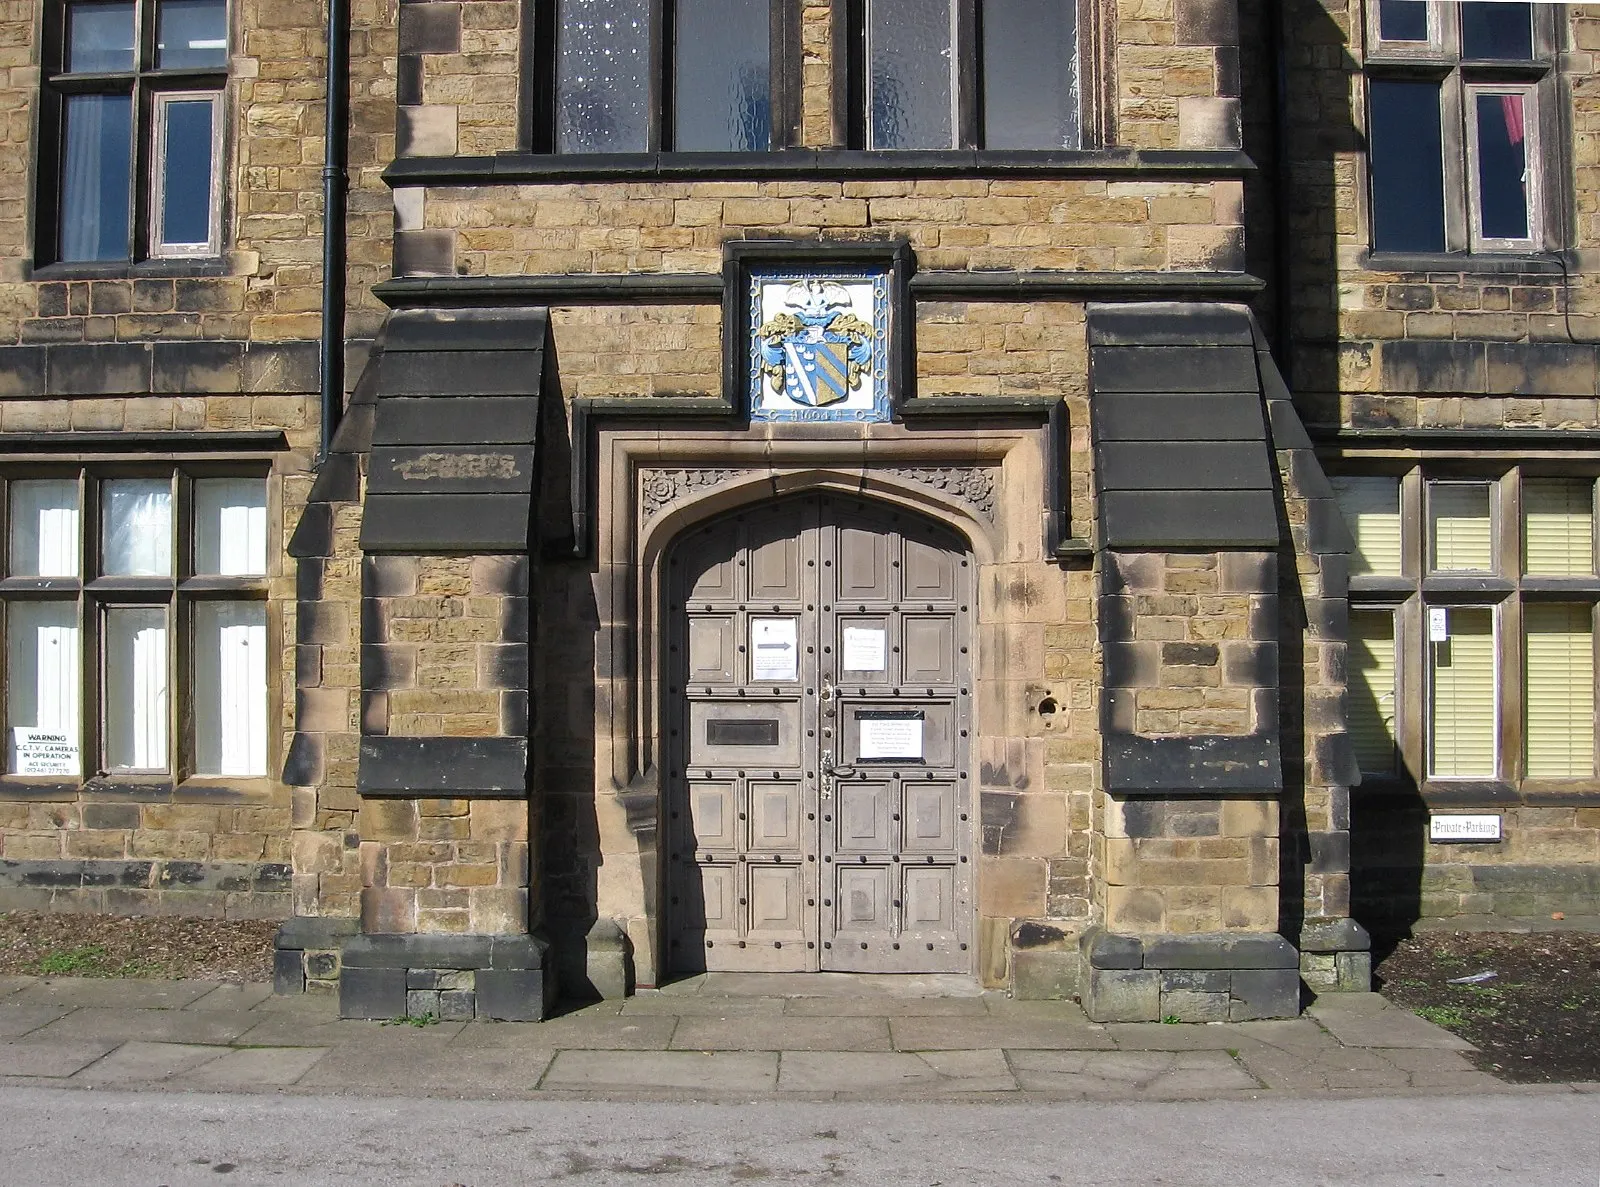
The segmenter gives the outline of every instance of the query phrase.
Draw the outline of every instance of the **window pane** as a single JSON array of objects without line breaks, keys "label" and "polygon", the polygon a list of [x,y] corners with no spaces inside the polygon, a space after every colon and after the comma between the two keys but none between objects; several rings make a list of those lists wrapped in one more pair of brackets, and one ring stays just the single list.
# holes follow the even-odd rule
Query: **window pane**
[{"label": "window pane", "polygon": [[1432,742],[1431,774],[1442,776],[1494,778],[1496,747],[1495,662],[1492,610],[1451,608],[1447,612],[1448,640],[1430,643],[1432,692],[1430,718]]},{"label": "window pane", "polygon": [[991,148],[1049,149],[1077,147],[1079,137],[1076,71],[1076,5],[1058,0],[983,0],[982,11],[984,146]]},{"label": "window pane", "polygon": [[1338,477],[1332,481],[1344,519],[1356,543],[1356,553],[1351,559],[1351,573],[1397,576],[1402,572],[1400,502],[1400,479],[1391,477]]},{"label": "window pane", "polygon": [[1379,0],[1379,38],[1384,41],[1400,41],[1427,42],[1429,38],[1428,6],[1425,0]]},{"label": "window pane", "polygon": [[674,147],[685,151],[765,151],[771,146],[770,77],[770,6],[750,0],[680,0],[676,6],[675,120]]},{"label": "window pane", "polygon": [[1529,605],[1523,610],[1526,635],[1526,746],[1527,776],[1534,778],[1592,777],[1594,773],[1594,659],[1592,613],[1589,606],[1559,605]]},{"label": "window pane", "polygon": [[267,542],[266,483],[263,478],[198,479],[194,485],[195,573],[199,575],[245,576],[265,574],[267,569]]},{"label": "window pane", "polygon": [[267,676],[266,605],[261,602],[196,602],[194,608],[194,709],[197,774],[258,776],[267,774]]},{"label": "window pane", "polygon": [[63,261],[121,260],[129,255],[129,187],[131,152],[131,98],[125,95],[70,95],[65,100],[64,158],[62,172],[60,250]]},{"label": "window pane", "polygon": [[1524,534],[1524,568],[1528,574],[1559,576],[1594,574],[1594,551],[1593,482],[1527,481],[1523,487]]},{"label": "window pane", "polygon": [[650,6],[647,0],[559,0],[557,23],[558,43],[556,88],[558,152],[643,152],[649,150],[650,98]]},{"label": "window pane", "polygon": [[1493,567],[1493,550],[1490,512],[1491,496],[1488,483],[1432,483],[1428,495],[1432,566],[1434,571],[1491,571]]},{"label": "window pane", "polygon": [[1523,239],[1529,237],[1529,180],[1526,150],[1526,97],[1523,93],[1501,94],[1480,94],[1475,95],[1481,231],[1484,238]]},{"label": "window pane", "polygon": [[1438,83],[1374,79],[1369,82],[1370,112],[1369,145],[1375,249],[1389,251],[1443,251],[1445,246],[1444,225],[1443,164],[1439,87]]},{"label": "window pane", "polygon": [[79,575],[79,484],[73,479],[16,481],[11,484],[10,575],[22,577],[75,577]]},{"label": "window pane", "polygon": [[162,0],[158,13],[157,34],[157,67],[167,69],[225,67],[227,62],[226,0]]},{"label": "window pane", "polygon": [[71,72],[112,72],[132,70],[134,63],[134,4],[129,0],[101,3],[79,2],[68,7],[66,39],[66,69]]},{"label": "window pane", "polygon": [[11,602],[7,609],[7,709],[10,728],[8,770],[18,774],[81,774],[79,757],[79,637],[76,602]]},{"label": "window pane", "polygon": [[881,149],[946,149],[954,147],[953,78],[954,63],[953,24],[954,20],[952,0],[869,0],[867,26],[870,147]]},{"label": "window pane", "polygon": [[102,531],[103,571],[109,575],[138,576],[170,576],[173,572],[171,538],[172,508],[170,483],[165,479],[118,479],[103,484]]},{"label": "window pane", "polygon": [[1502,0],[1479,1],[1461,4],[1461,27],[1463,56],[1470,59],[1532,59],[1532,6],[1528,3],[1509,3]]},{"label": "window pane", "polygon": [[1392,773],[1395,767],[1394,739],[1396,658],[1394,617],[1391,612],[1351,611],[1350,620],[1348,710],[1349,732],[1360,770],[1365,773],[1381,774]]},{"label": "window pane", "polygon": [[216,106],[215,99],[207,98],[172,100],[162,104],[164,158],[162,162],[162,209],[159,216],[159,238],[162,245],[209,245],[211,239],[213,160],[213,122]]},{"label": "window pane", "polygon": [[104,620],[102,707],[105,729],[105,764],[109,770],[165,770],[167,766],[167,612],[164,607],[108,608]]}]

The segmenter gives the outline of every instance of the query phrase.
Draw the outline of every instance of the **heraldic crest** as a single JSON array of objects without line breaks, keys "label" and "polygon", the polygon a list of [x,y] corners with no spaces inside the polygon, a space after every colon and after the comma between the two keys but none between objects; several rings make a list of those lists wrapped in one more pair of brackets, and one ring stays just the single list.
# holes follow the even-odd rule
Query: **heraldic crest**
[{"label": "heraldic crest", "polygon": [[788,286],[783,298],[783,309],[758,326],[761,372],[774,392],[807,407],[824,408],[848,399],[872,370],[874,342],[873,327],[855,315],[850,294],[841,283],[820,279],[803,279]]}]

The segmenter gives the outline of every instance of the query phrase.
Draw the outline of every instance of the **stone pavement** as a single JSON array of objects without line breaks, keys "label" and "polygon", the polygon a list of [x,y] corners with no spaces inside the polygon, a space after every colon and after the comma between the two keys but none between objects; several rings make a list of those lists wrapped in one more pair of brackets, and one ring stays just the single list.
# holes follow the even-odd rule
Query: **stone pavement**
[{"label": "stone pavement", "polygon": [[[1299,1020],[1210,1025],[1094,1024],[1071,1002],[1016,1002],[958,979],[710,974],[630,998],[578,1008],[542,1024],[442,1022],[425,1025],[340,1020],[327,997],[275,998],[267,985],[58,978],[0,978],[0,1083],[95,1088],[499,1098],[750,1099],[1203,1099],[1303,1095],[1362,1095],[1523,1092],[1471,1067],[1464,1041],[1373,994],[1326,996]],[[1600,1091],[1600,1084],[1535,1088],[1539,1092]]]}]

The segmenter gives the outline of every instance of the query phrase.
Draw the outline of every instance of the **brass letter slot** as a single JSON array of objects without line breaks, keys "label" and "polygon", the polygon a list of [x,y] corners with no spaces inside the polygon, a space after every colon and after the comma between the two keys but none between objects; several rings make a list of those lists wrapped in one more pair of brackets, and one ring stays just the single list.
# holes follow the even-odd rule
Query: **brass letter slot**
[{"label": "brass letter slot", "polygon": [[779,742],[779,722],[775,719],[714,719],[706,721],[706,744],[713,746],[776,746]]}]

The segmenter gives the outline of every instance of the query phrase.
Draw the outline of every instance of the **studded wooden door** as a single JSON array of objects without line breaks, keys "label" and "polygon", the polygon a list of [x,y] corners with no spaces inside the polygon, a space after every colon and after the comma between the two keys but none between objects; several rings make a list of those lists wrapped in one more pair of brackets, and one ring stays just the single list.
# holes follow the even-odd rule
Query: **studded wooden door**
[{"label": "studded wooden door", "polygon": [[677,970],[936,972],[971,971],[972,890],[969,743],[972,564],[958,536],[915,515],[834,495],[811,495],[740,512],[688,533],[669,557],[667,927],[670,965]]}]

